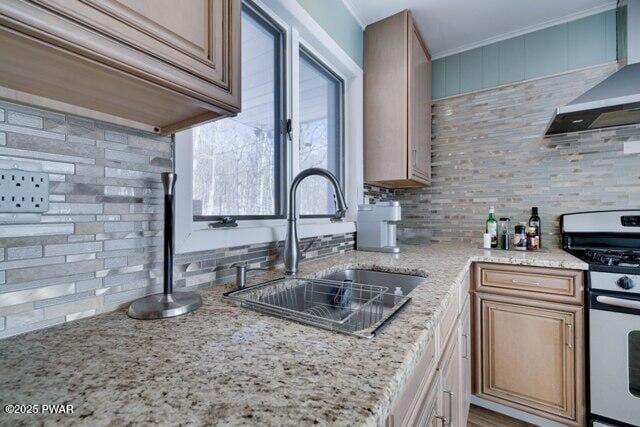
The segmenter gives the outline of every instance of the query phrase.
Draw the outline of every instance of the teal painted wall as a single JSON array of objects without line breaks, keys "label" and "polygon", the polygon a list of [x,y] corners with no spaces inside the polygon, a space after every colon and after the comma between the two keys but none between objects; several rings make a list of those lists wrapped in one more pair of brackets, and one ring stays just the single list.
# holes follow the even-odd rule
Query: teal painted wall
[{"label": "teal painted wall", "polygon": [[358,65],[362,67],[363,61],[363,31],[359,24],[346,7],[341,0],[296,0],[314,19],[337,43]]},{"label": "teal painted wall", "polygon": [[616,13],[614,9],[512,38],[450,56],[433,60],[433,94],[436,99],[500,85],[558,73],[615,60],[616,56]]}]

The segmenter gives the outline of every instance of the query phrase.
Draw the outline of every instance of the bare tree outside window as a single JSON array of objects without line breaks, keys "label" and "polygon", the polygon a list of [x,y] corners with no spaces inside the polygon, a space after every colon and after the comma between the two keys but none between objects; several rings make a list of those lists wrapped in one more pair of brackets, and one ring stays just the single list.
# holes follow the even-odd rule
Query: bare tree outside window
[{"label": "bare tree outside window", "polygon": [[[263,129],[251,127],[230,118],[198,127],[194,132],[194,215],[220,216],[231,215],[245,216],[258,215],[275,215],[274,178],[275,160],[273,138]],[[195,208],[199,206],[199,213]]]},{"label": "bare tree outside window", "polygon": [[194,148],[193,187],[194,216],[272,216],[280,214],[278,191],[281,182],[280,165],[281,158],[279,125],[281,108],[279,95],[281,76],[280,62],[281,52],[281,33],[254,12],[244,8],[242,14],[242,48],[241,52],[242,72],[242,112],[235,117],[213,122],[196,127],[193,131]]}]

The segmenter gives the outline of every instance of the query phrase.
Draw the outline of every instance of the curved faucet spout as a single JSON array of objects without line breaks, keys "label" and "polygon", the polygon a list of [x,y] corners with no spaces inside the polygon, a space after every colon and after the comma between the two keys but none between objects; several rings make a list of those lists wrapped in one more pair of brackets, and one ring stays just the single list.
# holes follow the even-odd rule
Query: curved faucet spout
[{"label": "curved faucet spout", "polygon": [[347,207],[341,187],[336,177],[328,170],[321,168],[311,168],[301,171],[293,180],[289,192],[289,199],[288,220],[295,219],[296,215],[296,195],[299,184],[306,178],[310,176],[321,176],[327,179],[332,185],[337,201],[336,214],[336,218],[342,218],[346,212]]},{"label": "curved faucet spout", "polygon": [[286,236],[284,253],[285,273],[289,275],[297,273],[298,264],[302,254],[299,245],[297,233],[297,227],[296,196],[298,185],[306,178],[313,175],[325,177],[332,185],[336,198],[337,205],[334,217],[336,219],[343,218],[348,208],[346,204],[342,190],[336,177],[328,170],[321,168],[310,168],[300,172],[293,180],[289,192],[289,204],[287,222],[287,236]]}]

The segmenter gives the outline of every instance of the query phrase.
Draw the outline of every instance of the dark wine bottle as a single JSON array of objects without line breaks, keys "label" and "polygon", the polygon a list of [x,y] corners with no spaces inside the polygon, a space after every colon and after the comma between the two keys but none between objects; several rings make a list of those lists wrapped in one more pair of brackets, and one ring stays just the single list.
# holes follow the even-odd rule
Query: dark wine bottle
[{"label": "dark wine bottle", "polygon": [[528,223],[528,226],[535,229],[535,234],[538,240],[538,248],[542,248],[541,241],[541,221],[539,216],[538,215],[538,207],[532,207],[532,213]]}]

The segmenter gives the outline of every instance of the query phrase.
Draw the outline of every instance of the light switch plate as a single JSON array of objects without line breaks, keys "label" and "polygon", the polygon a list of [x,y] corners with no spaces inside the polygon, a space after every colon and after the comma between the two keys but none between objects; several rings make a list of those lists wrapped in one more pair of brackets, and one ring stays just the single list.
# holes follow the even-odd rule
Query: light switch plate
[{"label": "light switch plate", "polygon": [[49,174],[42,172],[42,166],[38,163],[7,160],[0,160],[0,222],[32,222],[40,219],[40,214],[49,210]]}]

